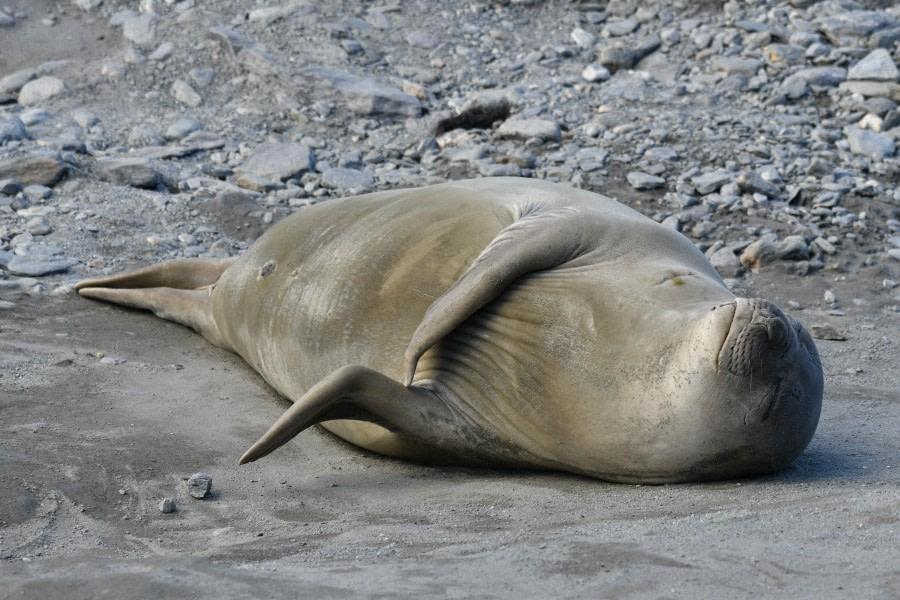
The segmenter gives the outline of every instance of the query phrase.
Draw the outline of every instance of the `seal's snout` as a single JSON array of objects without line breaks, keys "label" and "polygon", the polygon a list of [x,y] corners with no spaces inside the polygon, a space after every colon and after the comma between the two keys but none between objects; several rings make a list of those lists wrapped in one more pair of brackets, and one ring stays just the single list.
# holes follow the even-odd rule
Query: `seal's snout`
[{"label": "seal's snout", "polygon": [[796,344],[796,335],[789,320],[775,304],[762,299],[741,300],[737,304],[733,323],[724,347],[723,362],[732,375],[744,376],[760,372],[768,362],[781,357]]}]

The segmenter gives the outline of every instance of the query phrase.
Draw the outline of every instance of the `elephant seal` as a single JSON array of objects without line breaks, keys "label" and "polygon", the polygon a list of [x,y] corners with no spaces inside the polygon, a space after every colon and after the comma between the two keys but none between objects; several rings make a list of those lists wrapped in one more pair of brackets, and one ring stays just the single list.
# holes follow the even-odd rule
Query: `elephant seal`
[{"label": "elephant seal", "polygon": [[235,351],[294,405],[241,457],[241,463],[257,460],[317,422],[353,444],[384,454],[423,462],[563,470],[617,482],[664,483],[747,476],[781,470],[805,448],[817,427],[823,392],[822,369],[814,342],[801,325],[767,300],[735,298],[700,251],[687,238],[602,195],[530,179],[490,178],[346,198],[308,207],[276,224],[237,260],[178,260],[124,274],[82,281],[76,286],[80,295],[153,311],[161,317],[190,326],[218,346]]}]

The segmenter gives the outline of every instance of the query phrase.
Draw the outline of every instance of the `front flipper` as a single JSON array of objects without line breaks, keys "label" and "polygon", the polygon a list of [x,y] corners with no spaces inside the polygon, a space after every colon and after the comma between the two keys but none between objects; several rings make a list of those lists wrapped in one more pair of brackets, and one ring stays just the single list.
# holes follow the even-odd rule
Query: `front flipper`
[{"label": "front flipper", "polygon": [[556,267],[582,256],[597,246],[598,234],[598,221],[583,211],[567,207],[563,207],[523,217],[504,229],[487,247],[460,279],[428,308],[406,351],[404,377],[406,385],[412,384],[417,362],[426,351],[486,304],[498,297],[514,280],[528,273]]},{"label": "front flipper", "polygon": [[240,459],[240,464],[252,462],[270,453],[310,426],[326,421],[349,419],[374,423],[410,439],[450,451],[459,446],[458,419],[437,393],[419,386],[408,387],[378,372],[362,366],[347,366],[339,369],[312,387],[283,414],[271,427]]}]

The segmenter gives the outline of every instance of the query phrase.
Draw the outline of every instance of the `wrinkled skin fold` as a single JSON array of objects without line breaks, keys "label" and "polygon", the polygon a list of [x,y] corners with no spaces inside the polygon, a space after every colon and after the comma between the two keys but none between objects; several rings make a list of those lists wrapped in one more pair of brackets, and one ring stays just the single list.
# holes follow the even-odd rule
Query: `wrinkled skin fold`
[{"label": "wrinkled skin fold", "polygon": [[655,483],[741,477],[781,470],[803,451],[817,427],[823,392],[822,369],[814,343],[802,326],[767,300],[735,298],[703,255],[683,236],[606,197],[560,185],[524,179],[493,178],[371,194],[311,206],[277,224],[238,259],[174,261],[128,273],[83,281],[76,286],[82,296],[155,311],[157,315],[192,327],[215,345],[237,352],[293,405],[240,460],[258,460],[317,422],[355,445],[392,456],[423,462],[563,470],[613,481]]}]

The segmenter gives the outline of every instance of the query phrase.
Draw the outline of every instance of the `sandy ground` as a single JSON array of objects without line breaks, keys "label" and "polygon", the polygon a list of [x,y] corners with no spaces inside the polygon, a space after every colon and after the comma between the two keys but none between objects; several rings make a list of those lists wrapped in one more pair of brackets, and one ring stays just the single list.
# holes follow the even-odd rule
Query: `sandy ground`
[{"label": "sandy ground", "polygon": [[[267,459],[239,468],[237,457],[288,405],[236,356],[212,347],[190,331],[147,314],[72,298],[43,300],[0,315],[0,457],[0,598],[194,597],[257,598],[314,594],[318,597],[593,597],[640,598],[788,596],[801,598],[896,597],[900,592],[900,398],[898,387],[897,316],[880,308],[877,294],[837,319],[814,305],[824,285],[847,297],[860,284],[810,276],[791,283],[778,273],[755,282],[775,300],[806,299],[807,309],[794,313],[808,325],[831,321],[849,340],[818,342],[828,378],[821,424],[809,448],[788,471],[769,477],[693,485],[625,486],[566,475],[419,466],[364,453],[319,430],[308,431]],[[213,474],[213,494],[202,501],[189,498],[185,479],[198,470]],[[162,515],[158,505],[165,496],[177,498],[178,512]],[[96,353],[126,360],[120,365],[102,365]]]}]

